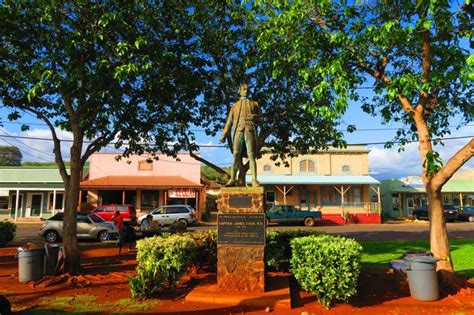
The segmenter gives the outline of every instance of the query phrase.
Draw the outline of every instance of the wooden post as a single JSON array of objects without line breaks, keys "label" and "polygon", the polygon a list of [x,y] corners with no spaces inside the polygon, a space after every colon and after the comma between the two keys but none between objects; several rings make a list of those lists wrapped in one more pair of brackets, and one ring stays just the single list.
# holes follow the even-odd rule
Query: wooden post
[{"label": "wooden post", "polygon": [[17,221],[18,213],[19,196],[19,191],[17,188],[16,192],[16,196],[15,211],[15,222]]},{"label": "wooden post", "polygon": [[402,196],[400,192],[399,193],[399,216],[401,217],[403,216],[402,201]]},{"label": "wooden post", "polygon": [[124,189],[122,192],[122,204],[125,204],[125,198],[126,194]]},{"label": "wooden post", "polygon": [[381,198],[380,189],[380,185],[378,185],[377,188],[378,205],[378,212],[380,215],[381,211]]},{"label": "wooden post", "polygon": [[287,192],[286,189],[286,185],[285,184],[283,188],[284,202],[285,206],[286,204],[286,196]]},{"label": "wooden post", "polygon": [[54,216],[56,213],[56,205],[57,191],[55,190],[53,190],[53,203],[52,210]]},{"label": "wooden post", "polygon": [[460,203],[460,208],[463,209],[463,197],[462,193],[459,193]]},{"label": "wooden post", "polygon": [[81,211],[82,205],[82,190],[79,190],[79,200],[78,205],[79,211]]}]

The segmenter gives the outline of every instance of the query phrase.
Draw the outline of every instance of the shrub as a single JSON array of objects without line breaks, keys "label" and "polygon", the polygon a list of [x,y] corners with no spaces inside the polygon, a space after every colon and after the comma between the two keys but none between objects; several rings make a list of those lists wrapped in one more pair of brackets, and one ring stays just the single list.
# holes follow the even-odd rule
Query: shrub
[{"label": "shrub", "polygon": [[149,298],[155,296],[158,291],[167,285],[173,287],[182,277],[185,274],[186,270],[192,263],[196,249],[196,242],[188,235],[172,235],[168,237],[153,237],[144,239],[137,242],[137,258],[138,264],[137,269],[137,274],[130,279],[130,284],[131,296],[134,298]]},{"label": "shrub", "polygon": [[271,231],[267,232],[267,236],[265,258],[266,265],[269,270],[273,270],[277,271],[284,270],[288,270],[289,262],[291,258],[291,250],[290,241],[295,238],[307,236],[312,235],[319,235],[326,234],[323,232],[318,232],[303,230],[293,230],[291,231]]},{"label": "shrub", "polygon": [[5,245],[14,239],[16,230],[16,226],[14,223],[7,221],[4,221],[0,222],[0,246],[4,246]]},{"label": "shrub", "polygon": [[217,230],[210,230],[205,232],[198,232],[191,234],[196,243],[196,251],[194,264],[199,268],[205,267],[206,265],[208,269],[213,271],[217,269]]},{"label": "shrub", "polygon": [[341,237],[337,237],[326,235],[321,235],[293,239],[291,242],[292,251],[291,266],[291,270],[300,285],[303,289],[316,295],[317,299],[328,308],[336,301],[346,301],[357,292],[357,282],[360,271],[360,263],[362,246],[354,240]]}]

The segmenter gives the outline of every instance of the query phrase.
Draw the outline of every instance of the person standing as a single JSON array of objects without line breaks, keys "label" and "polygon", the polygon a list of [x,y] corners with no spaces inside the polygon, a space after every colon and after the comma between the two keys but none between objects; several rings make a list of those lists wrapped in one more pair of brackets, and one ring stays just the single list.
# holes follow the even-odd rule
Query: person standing
[{"label": "person standing", "polygon": [[144,220],[143,218],[141,225],[141,229],[142,235],[144,238],[152,236],[152,234],[153,234],[151,230],[153,217],[151,214],[148,214]]},{"label": "person standing", "polygon": [[117,210],[112,218],[113,223],[114,225],[114,229],[118,230],[118,235],[117,244],[119,248],[119,250],[118,254],[120,257],[122,248],[125,235],[125,230],[124,226],[123,217],[120,212],[120,211]]}]

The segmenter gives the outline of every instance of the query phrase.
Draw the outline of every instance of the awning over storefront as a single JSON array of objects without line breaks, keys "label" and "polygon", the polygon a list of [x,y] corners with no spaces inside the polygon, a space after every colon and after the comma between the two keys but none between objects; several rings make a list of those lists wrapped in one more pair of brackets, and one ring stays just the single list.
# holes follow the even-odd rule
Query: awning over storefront
[{"label": "awning over storefront", "polygon": [[104,190],[125,189],[151,189],[155,188],[158,189],[181,188],[201,188],[201,184],[192,182],[184,178],[177,176],[108,176],[93,179],[81,182],[81,189],[100,189]]},{"label": "awning over storefront", "polygon": [[[372,177],[368,175],[329,175],[331,176],[317,175],[314,176],[310,175],[305,175],[301,176],[295,175],[260,175],[260,173],[257,177],[258,182],[265,185],[272,184],[288,184],[295,185],[300,184],[309,185],[313,184],[330,185],[351,185],[362,184],[373,185],[380,184],[380,182]],[[251,183],[251,177],[247,174],[246,181],[247,183]]]}]

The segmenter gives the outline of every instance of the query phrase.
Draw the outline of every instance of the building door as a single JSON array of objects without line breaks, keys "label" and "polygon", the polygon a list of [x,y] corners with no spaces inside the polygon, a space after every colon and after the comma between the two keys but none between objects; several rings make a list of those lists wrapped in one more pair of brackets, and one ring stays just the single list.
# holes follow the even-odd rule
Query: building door
[{"label": "building door", "polygon": [[412,215],[413,211],[415,207],[414,199],[413,195],[407,195],[407,215]]},{"label": "building door", "polygon": [[309,190],[301,190],[300,193],[300,210],[303,211],[308,211],[312,209],[316,209],[318,205],[317,191]]},{"label": "building door", "polygon": [[[23,208],[23,194],[19,194],[19,198],[18,213],[17,217],[21,217]],[[14,217],[15,217],[16,205],[16,194],[13,194],[12,196],[12,200],[11,204],[12,204],[11,212],[11,216]]]},{"label": "building door", "polygon": [[40,216],[41,212],[43,198],[43,194],[33,193],[28,195],[27,202],[26,215],[27,217],[32,216]]}]

